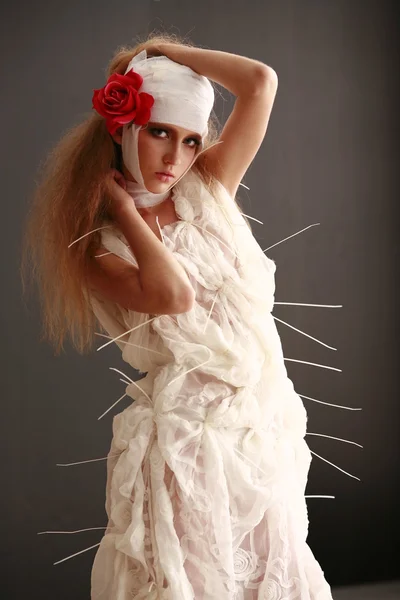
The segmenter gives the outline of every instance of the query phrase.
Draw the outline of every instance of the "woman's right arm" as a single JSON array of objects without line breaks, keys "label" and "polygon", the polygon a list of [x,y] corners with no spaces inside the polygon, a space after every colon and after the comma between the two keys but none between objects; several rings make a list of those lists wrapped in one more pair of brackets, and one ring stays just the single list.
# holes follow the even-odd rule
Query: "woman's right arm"
[{"label": "woman's right arm", "polygon": [[108,253],[107,248],[99,247],[87,266],[87,279],[90,290],[97,292],[103,297],[118,304],[126,309],[149,314],[177,314],[189,311],[193,304],[193,293],[182,293],[177,300],[163,290],[156,290],[146,291],[142,286],[139,268],[116,255]]},{"label": "woman's right arm", "polygon": [[113,215],[126,239],[138,263],[138,267],[115,255],[97,256],[108,252],[103,248],[99,248],[94,256],[90,258],[87,273],[90,287],[98,291],[106,298],[128,309],[151,314],[176,314],[189,311],[193,305],[195,293],[184,269],[146,223],[137,210],[130,196],[123,191],[114,189],[118,195],[126,201],[115,203]]}]

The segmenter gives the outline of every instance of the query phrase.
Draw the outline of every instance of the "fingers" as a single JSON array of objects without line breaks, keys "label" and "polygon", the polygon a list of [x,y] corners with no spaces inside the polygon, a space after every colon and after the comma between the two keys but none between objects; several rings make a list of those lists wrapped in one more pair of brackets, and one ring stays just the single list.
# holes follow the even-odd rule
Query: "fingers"
[{"label": "fingers", "polygon": [[121,172],[116,169],[112,169],[112,175],[114,179],[117,183],[121,187],[125,190],[126,190],[126,182],[125,178]]}]

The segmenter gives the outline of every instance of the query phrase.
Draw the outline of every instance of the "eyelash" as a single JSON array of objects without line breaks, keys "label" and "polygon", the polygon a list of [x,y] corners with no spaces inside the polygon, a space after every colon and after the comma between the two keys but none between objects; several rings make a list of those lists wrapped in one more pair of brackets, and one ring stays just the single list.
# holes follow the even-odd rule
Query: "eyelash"
[{"label": "eyelash", "polygon": [[[150,133],[156,137],[158,137],[157,133],[155,132],[164,132],[168,134],[168,131],[164,129],[160,128],[150,128]],[[201,143],[197,138],[193,137],[191,138],[187,138],[187,140],[190,140],[194,141],[196,146],[199,146]]]}]

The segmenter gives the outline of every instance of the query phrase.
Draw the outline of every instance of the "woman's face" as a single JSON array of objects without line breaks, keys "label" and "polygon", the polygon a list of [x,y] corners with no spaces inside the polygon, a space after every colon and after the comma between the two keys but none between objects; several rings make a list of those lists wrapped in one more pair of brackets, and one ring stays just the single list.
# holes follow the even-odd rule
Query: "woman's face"
[{"label": "woman's face", "polygon": [[[186,170],[193,161],[201,146],[201,136],[189,130],[174,125],[151,122],[139,131],[138,143],[139,163],[145,186],[149,192],[161,193],[167,190]],[[134,176],[124,167],[125,177],[135,182]],[[169,173],[173,176],[162,176],[161,173]]]}]

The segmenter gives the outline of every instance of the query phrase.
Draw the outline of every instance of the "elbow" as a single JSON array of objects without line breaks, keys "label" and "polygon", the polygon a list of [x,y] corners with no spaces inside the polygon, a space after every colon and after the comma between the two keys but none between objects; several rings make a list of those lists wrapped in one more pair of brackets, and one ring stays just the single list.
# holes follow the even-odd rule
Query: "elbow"
[{"label": "elbow", "polygon": [[278,76],[276,72],[272,68],[267,65],[262,63],[258,63],[255,70],[253,93],[257,94],[263,91],[267,88],[271,88],[272,87],[276,89],[278,86]]},{"label": "elbow", "polygon": [[183,313],[188,312],[193,308],[195,301],[195,292],[193,288],[189,287],[182,291],[176,299],[174,303],[174,314],[179,314]]},{"label": "elbow", "polygon": [[265,82],[273,83],[278,82],[278,76],[275,70],[271,67],[261,62],[260,67],[260,79],[261,79]]}]

